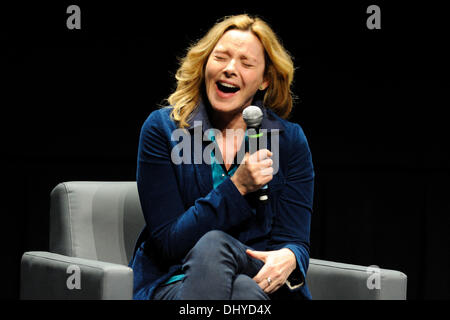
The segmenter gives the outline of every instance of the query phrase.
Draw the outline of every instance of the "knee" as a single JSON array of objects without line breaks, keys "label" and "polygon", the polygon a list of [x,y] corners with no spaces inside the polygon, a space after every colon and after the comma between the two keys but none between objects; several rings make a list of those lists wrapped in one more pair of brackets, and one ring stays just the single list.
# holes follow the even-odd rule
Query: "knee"
[{"label": "knee", "polygon": [[234,300],[268,300],[269,298],[265,292],[261,289],[255,281],[248,276],[243,274],[239,274],[235,279],[233,283],[233,289],[231,299]]},{"label": "knee", "polygon": [[218,262],[222,260],[224,256],[228,256],[231,247],[233,247],[232,238],[231,236],[224,232],[219,230],[213,230],[208,232],[201,237],[190,251],[186,257],[186,260],[195,257],[195,258],[202,257],[202,262],[204,258],[213,261]]},{"label": "knee", "polygon": [[211,269],[216,270],[219,263],[224,260],[224,257],[228,256],[228,239],[229,235],[222,231],[217,230],[213,230],[208,232],[202,236],[184,258],[183,263],[185,266],[200,265],[202,270],[206,267],[210,267]]},{"label": "knee", "polygon": [[207,247],[217,249],[218,246],[222,245],[228,241],[229,235],[222,231],[218,230],[212,230],[203,235],[198,241],[196,245],[196,247],[200,246],[201,247]]},{"label": "knee", "polygon": [[205,241],[212,242],[221,242],[231,236],[228,235],[228,234],[222,231],[218,230],[211,230],[203,235],[200,239]]}]

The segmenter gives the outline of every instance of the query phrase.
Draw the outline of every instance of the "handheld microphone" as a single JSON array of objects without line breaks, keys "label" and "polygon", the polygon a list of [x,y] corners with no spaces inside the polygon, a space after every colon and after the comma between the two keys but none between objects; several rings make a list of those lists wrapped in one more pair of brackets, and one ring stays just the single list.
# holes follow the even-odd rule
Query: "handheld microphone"
[{"label": "handheld microphone", "polygon": [[[247,125],[247,129],[249,141],[249,145],[251,146],[256,144],[256,148],[255,152],[259,150],[261,144],[258,144],[258,139],[264,134],[260,130],[261,123],[263,118],[263,113],[261,109],[257,106],[251,106],[246,107],[243,111],[243,119]],[[262,188],[258,190],[258,198],[261,203],[266,204],[269,199],[268,193],[269,193],[268,185],[266,183]]]}]

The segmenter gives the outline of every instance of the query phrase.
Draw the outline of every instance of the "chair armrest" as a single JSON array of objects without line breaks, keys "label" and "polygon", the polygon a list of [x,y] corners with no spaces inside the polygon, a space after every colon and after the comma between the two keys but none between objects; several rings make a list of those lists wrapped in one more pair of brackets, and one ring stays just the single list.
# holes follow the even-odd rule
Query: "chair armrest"
[{"label": "chair armrest", "polygon": [[48,252],[41,252],[35,251],[23,253],[21,264],[21,274],[20,293],[21,299],[99,299],[103,300],[116,299],[120,299],[127,300],[132,299],[133,281],[133,272],[131,268],[123,265],[87,259],[71,257]]},{"label": "chair armrest", "polygon": [[405,300],[407,289],[407,276],[402,272],[374,267],[367,267],[343,263],[314,259],[310,259],[309,268],[307,274],[307,280],[311,293],[313,299],[338,300]]}]

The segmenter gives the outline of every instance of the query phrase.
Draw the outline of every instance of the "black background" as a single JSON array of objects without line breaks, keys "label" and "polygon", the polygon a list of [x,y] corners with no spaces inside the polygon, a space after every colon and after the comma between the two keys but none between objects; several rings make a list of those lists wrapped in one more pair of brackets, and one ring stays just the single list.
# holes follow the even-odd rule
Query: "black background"
[{"label": "black background", "polygon": [[[1,224],[0,236],[2,297],[12,299],[19,298],[20,256],[27,250],[48,250],[49,193],[61,181],[82,180],[135,181],[137,144],[140,127],[150,112],[163,103],[174,87],[174,74],[187,46],[202,36],[219,17],[243,12],[260,15],[271,25],[295,60],[296,71],[294,93],[299,97],[291,119],[302,126],[310,144],[316,172],[315,197],[311,236],[311,257],[316,258],[400,270],[408,275],[408,299],[450,299],[450,237],[448,112],[449,70],[445,8],[430,2],[415,3],[402,1],[395,4],[378,1],[354,2],[343,1],[306,3],[280,1],[244,3],[222,1],[196,2],[99,2],[75,1],[19,2],[0,6],[0,30],[1,124],[0,128],[2,181]],[[68,30],[66,9],[72,3],[81,7],[81,30]],[[381,30],[368,30],[366,9],[372,3],[381,7]]]}]

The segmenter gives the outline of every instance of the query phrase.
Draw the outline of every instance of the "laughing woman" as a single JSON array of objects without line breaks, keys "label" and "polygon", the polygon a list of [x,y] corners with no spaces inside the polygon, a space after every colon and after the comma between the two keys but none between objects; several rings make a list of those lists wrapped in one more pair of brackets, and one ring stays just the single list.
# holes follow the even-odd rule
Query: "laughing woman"
[{"label": "laughing woman", "polygon": [[[146,225],[139,238],[130,265],[134,271],[134,299],[214,299],[218,300],[239,299],[311,299],[305,279],[309,261],[309,241],[314,175],[310,151],[304,134],[300,126],[285,120],[292,110],[291,86],[294,70],[291,58],[267,23],[259,18],[246,15],[225,17],[212,27],[208,33],[188,50],[176,74],[177,88],[168,99],[170,106],[152,112],[142,127],[139,143],[137,177],[138,190]],[[240,150],[248,151],[246,128],[241,112],[249,105],[259,106],[263,111],[262,129],[267,129],[269,135],[278,133],[279,145],[271,151],[271,146],[239,158]],[[204,135],[210,138],[201,144],[202,152],[212,143],[216,147],[209,158],[194,162],[195,153],[187,152],[188,160],[180,164],[173,161],[173,150],[177,145],[172,133],[182,128],[188,141],[194,141],[194,132],[208,132],[213,128],[216,135]],[[254,201],[256,192],[267,183],[270,191],[268,203],[264,204]],[[274,172],[274,161],[277,161],[278,171]],[[229,132],[244,132],[240,136]]]}]

